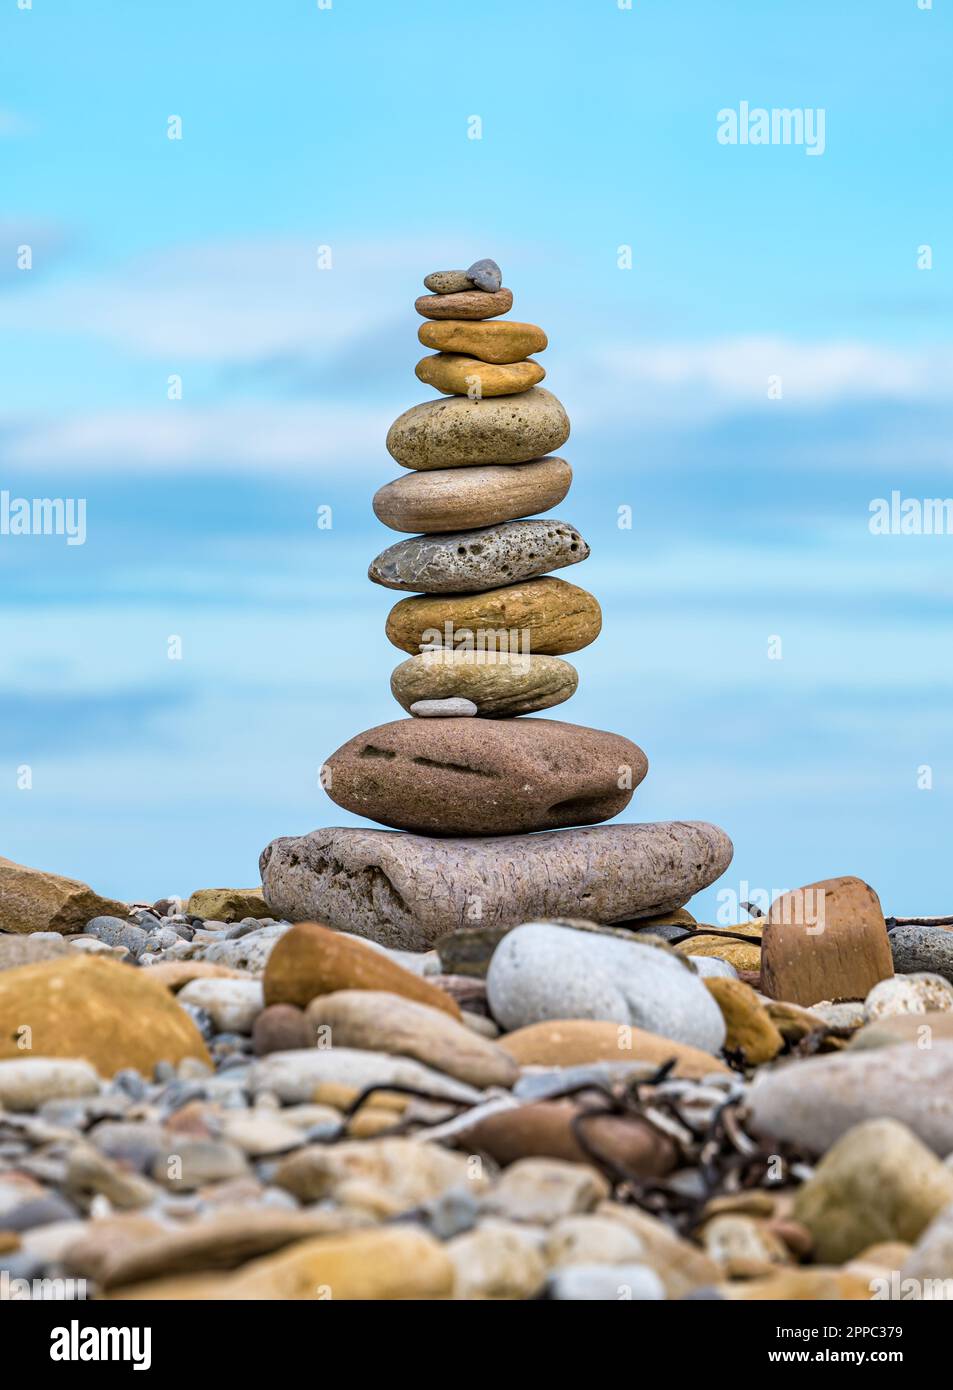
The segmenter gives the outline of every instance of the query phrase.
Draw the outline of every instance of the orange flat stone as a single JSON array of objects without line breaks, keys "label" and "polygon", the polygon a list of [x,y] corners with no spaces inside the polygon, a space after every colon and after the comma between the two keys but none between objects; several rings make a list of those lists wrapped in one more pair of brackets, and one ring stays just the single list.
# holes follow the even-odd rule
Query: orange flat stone
[{"label": "orange flat stone", "polygon": [[773,903],[763,926],[761,963],[763,992],[772,998],[806,1006],[825,1000],[863,1000],[874,985],[895,973],[882,907],[874,890],[859,878],[847,876],[813,883],[783,895]]}]

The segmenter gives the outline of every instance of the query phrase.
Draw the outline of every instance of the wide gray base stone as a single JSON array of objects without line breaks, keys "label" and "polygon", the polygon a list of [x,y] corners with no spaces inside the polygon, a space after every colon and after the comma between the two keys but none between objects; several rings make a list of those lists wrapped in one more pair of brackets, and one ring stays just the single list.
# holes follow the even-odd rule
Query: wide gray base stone
[{"label": "wide gray base stone", "polygon": [[449,932],[465,927],[512,925],[543,918],[580,917],[603,924],[657,915],[680,906],[723,874],[732,859],[732,843],[722,830],[706,822],[664,822],[590,827],[512,836],[463,838],[436,838],[386,830],[331,828],[274,840],[261,854],[260,865],[265,899],[273,916],[292,921],[315,920],[387,945],[424,951]]}]

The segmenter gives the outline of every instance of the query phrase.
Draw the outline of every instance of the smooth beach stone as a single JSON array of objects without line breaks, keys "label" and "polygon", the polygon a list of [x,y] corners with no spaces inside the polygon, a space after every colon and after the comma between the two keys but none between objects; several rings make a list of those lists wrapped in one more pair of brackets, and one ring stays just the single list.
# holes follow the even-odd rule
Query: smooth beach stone
[{"label": "smooth beach stone", "polygon": [[333,1045],[407,1056],[480,1089],[492,1086],[511,1087],[519,1075],[519,1067],[512,1057],[495,1043],[481,1037],[443,1011],[386,991],[345,990],[318,996],[308,1005],[306,1014],[317,1036],[323,1028]]},{"label": "smooth beach stone", "polygon": [[433,469],[484,464],[518,463],[540,458],[559,448],[570,436],[570,421],[560,401],[543,387],[536,387],[515,395],[472,401],[465,397],[431,400],[409,408],[391,424],[386,439],[386,448],[399,464],[410,469]]},{"label": "smooth beach stone", "polygon": [[773,902],[763,925],[761,957],[762,990],[772,998],[809,1007],[821,1001],[863,1000],[877,982],[893,975],[894,966],[882,908],[874,890],[857,877],[847,876],[813,883],[785,894]]},{"label": "smooth beach stone", "polygon": [[460,395],[474,398],[502,396],[526,391],[543,380],[546,374],[545,369],[532,360],[503,365],[487,364],[473,357],[454,353],[438,353],[423,358],[416,364],[415,373],[418,379],[449,395]]},{"label": "smooth beach stone", "polygon": [[516,721],[399,720],[370,729],[345,743],[324,763],[328,796],[344,809],[395,828],[439,835],[502,835],[598,823],[620,813],[647,772],[648,762],[642,750],[623,736],[556,721],[529,718]]},{"label": "smooth beach stone", "polygon": [[541,576],[552,570],[583,562],[590,554],[589,546],[572,526],[559,520],[535,519],[505,523],[477,530],[416,537],[400,541],[383,551],[369,566],[368,578],[384,587],[439,594],[478,592]]},{"label": "smooth beach stone", "polygon": [[566,496],[572,481],[572,469],[566,461],[556,456],[520,464],[477,466],[464,468],[415,472],[400,477],[378,489],[373,498],[374,513],[382,523],[397,531],[428,534],[480,528],[548,511]]},{"label": "smooth beach stone", "polygon": [[879,982],[869,993],[864,1003],[865,1020],[871,1021],[897,1015],[912,1014],[922,1015],[928,1012],[953,1010],[953,985],[941,975],[930,973],[915,973],[907,975],[897,975]]},{"label": "smooth beach stone", "polygon": [[501,288],[494,292],[486,292],[474,288],[460,292],[417,297],[414,308],[421,316],[431,319],[450,319],[483,320],[507,313],[512,308],[513,296],[509,288]]},{"label": "smooth beach stone", "polygon": [[343,932],[335,932],[317,922],[304,920],[286,933],[271,954],[266,968],[263,985],[265,1005],[291,1004],[303,1009],[318,996],[343,991],[367,990],[397,995],[445,1012],[458,1019],[461,1011],[455,1001],[436,985],[401,966],[384,951],[373,950],[367,943]]},{"label": "smooth beach stone", "polygon": [[542,922],[520,925],[503,939],[492,957],[487,975],[487,998],[492,1017],[507,1031],[549,1020],[592,1019],[626,1024],[716,1054],[725,1043],[726,1029],[720,1008],[697,975],[673,953],[638,941],[626,941]]},{"label": "smooth beach stone", "polygon": [[598,601],[584,589],[556,577],[545,577],[484,592],[455,596],[421,596],[400,600],[388,615],[385,631],[393,645],[413,654],[438,647],[491,651],[503,650],[555,656],[580,650],[595,640],[601,630],[602,616]]},{"label": "smooth beach stone", "polygon": [[398,703],[414,714],[416,702],[461,697],[472,702],[481,716],[497,718],[529,713],[558,705],[574,695],[579,677],[571,664],[558,658],[494,652],[471,652],[442,649],[412,657],[397,667],[391,675],[391,690]]},{"label": "smooth beach stone", "polygon": [[815,1259],[822,1264],[843,1264],[872,1245],[888,1241],[915,1242],[934,1218],[953,1201],[953,1172],[902,1123],[888,1118],[869,1120],[850,1129],[829,1149],[808,1181],[797,1192],[792,1215],[812,1233]]},{"label": "smooth beach stone", "polygon": [[930,1048],[936,1040],[953,1041],[953,1012],[948,1010],[889,1014],[867,1023],[853,1034],[848,1043],[848,1050],[853,1050],[889,1046],[900,1043],[913,1043],[922,1048]]},{"label": "smooth beach stone", "polygon": [[498,1045],[507,1052],[522,1066],[571,1066],[600,1061],[646,1061],[658,1066],[675,1059],[674,1076],[700,1080],[715,1073],[726,1073],[728,1069],[724,1063],[711,1054],[629,1025],[621,1026],[615,1022],[573,1018],[563,1018],[532,1024],[501,1036]]},{"label": "smooth beach stone", "polygon": [[953,932],[939,927],[910,925],[895,928],[889,935],[889,943],[895,970],[901,974],[928,972],[939,975],[949,981],[953,981]]},{"label": "smooth beach stone", "polygon": [[544,350],[548,345],[547,335],[542,329],[533,324],[510,320],[475,322],[446,320],[438,322],[425,322],[418,327],[418,339],[422,345],[446,353],[461,353],[488,363],[505,364],[520,362],[533,354]]},{"label": "smooth beach stone", "polygon": [[753,1132],[818,1154],[824,1153],[848,1130],[866,1120],[886,1117],[901,1121],[942,1158],[953,1152],[953,1042],[935,1038],[929,1048],[902,1045],[852,1050],[780,1064],[758,1070],[748,1097]]},{"label": "smooth beach stone", "polygon": [[468,279],[480,290],[492,293],[499,291],[502,283],[502,272],[498,264],[490,258],[481,258],[472,264],[465,273]]},{"label": "smooth beach stone", "polygon": [[305,835],[277,838],[262,851],[260,866],[265,896],[275,915],[294,921],[314,919],[385,945],[424,951],[445,935],[468,926],[509,926],[542,917],[570,916],[582,910],[592,920],[605,923],[648,917],[680,906],[720,877],[732,860],[732,843],[723,830],[705,822],[666,822],[567,830],[533,835],[477,839],[435,838],[353,827],[324,828]]},{"label": "smooth beach stone", "polygon": [[149,979],[149,971],[94,957],[73,956],[0,972],[0,1058],[21,1058],[20,1031],[25,1023],[30,1026],[33,1055],[38,1056],[85,1059],[106,1077],[130,1067],[149,1077],[159,1061],[175,1063],[190,1057],[209,1064],[207,1049],[192,1019],[166,987]]},{"label": "smooth beach stone", "polygon": [[409,711],[414,718],[450,718],[475,717],[479,711],[473,701],[463,698],[442,698],[440,699],[424,699],[416,700],[409,706]]},{"label": "smooth beach stone", "polygon": [[447,294],[471,291],[476,288],[484,288],[474,284],[465,270],[450,270],[434,272],[426,276],[423,282],[425,287],[435,294]]}]

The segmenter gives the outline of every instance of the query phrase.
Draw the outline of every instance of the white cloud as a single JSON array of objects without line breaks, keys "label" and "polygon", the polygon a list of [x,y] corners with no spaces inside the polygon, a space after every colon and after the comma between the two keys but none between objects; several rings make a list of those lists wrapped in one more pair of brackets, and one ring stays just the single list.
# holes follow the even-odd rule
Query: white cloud
[{"label": "white cloud", "polygon": [[198,466],[226,471],[245,470],[259,471],[338,466],[380,468],[385,434],[394,414],[325,403],[271,402],[195,408],[172,402],[162,409],[92,413],[25,429],[8,441],[4,453],[10,463],[22,465],[63,465],[105,470],[176,471]]},{"label": "white cloud", "polygon": [[[592,355],[581,369],[592,389],[585,408],[589,417],[640,420],[644,423],[701,421],[764,408],[815,409],[843,403],[882,400],[916,402],[953,400],[953,347],[897,349],[856,341],[800,342],[779,337],[738,336],[702,343],[614,344]],[[768,394],[773,381],[775,397]]]}]

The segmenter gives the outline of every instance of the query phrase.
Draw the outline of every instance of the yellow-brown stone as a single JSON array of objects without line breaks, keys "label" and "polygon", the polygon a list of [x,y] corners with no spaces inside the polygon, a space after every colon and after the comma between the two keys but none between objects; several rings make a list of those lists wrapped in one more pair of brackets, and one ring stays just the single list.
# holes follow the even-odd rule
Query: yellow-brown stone
[{"label": "yellow-brown stone", "polygon": [[422,358],[416,365],[415,372],[418,379],[449,395],[469,396],[474,399],[515,394],[530,389],[545,378],[545,369],[532,360],[503,365],[487,364],[474,357],[450,353],[440,353]]},{"label": "yellow-brown stone", "polygon": [[558,655],[576,651],[590,644],[600,633],[602,617],[598,601],[586,591],[562,579],[547,577],[473,594],[410,597],[399,601],[387,616],[386,633],[393,645],[414,654],[435,646],[449,646],[526,651],[532,654]]},{"label": "yellow-brown stone", "polygon": [[673,1058],[677,1061],[673,1075],[693,1079],[728,1070],[720,1060],[700,1049],[665,1038],[636,1027],[601,1021],[572,1019],[546,1021],[524,1027],[501,1037],[497,1043],[523,1066],[571,1066],[603,1061],[661,1064]]},{"label": "yellow-brown stone", "polygon": [[[0,1058],[49,1057],[84,1059],[106,1078],[125,1068],[133,1068],[149,1078],[158,1061],[177,1063],[188,1056],[209,1063],[207,1049],[191,1017],[181,1008],[165,986],[150,979],[148,972],[96,956],[77,955],[0,972]],[[25,1050],[18,1042],[27,1036],[30,1048]]]},{"label": "yellow-brown stone", "polygon": [[547,336],[542,329],[532,324],[509,320],[499,320],[476,322],[446,320],[423,323],[418,330],[418,338],[422,345],[446,353],[461,353],[488,363],[504,364],[522,361],[534,353],[544,350],[548,344]]}]

